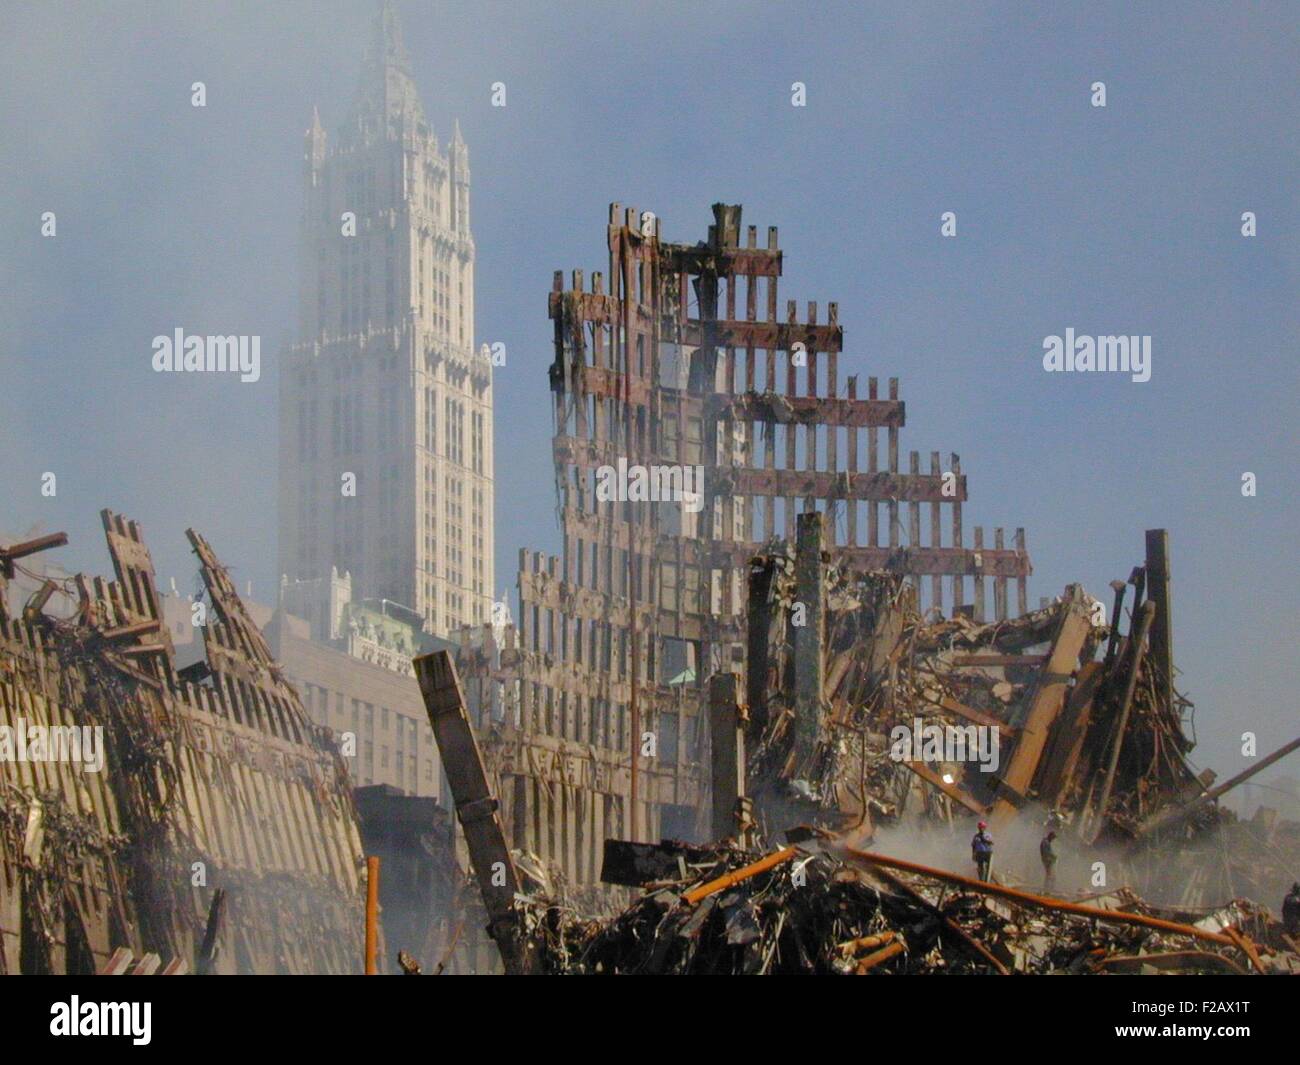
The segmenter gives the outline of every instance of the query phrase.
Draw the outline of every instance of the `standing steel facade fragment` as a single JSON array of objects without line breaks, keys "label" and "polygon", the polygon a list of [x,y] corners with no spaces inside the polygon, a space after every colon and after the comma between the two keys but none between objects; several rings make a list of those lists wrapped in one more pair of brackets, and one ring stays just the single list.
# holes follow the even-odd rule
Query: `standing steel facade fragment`
[{"label": "standing steel facade fragment", "polygon": [[[361,845],[345,767],[328,734],[310,721],[207,542],[189,532],[206,589],[205,660],[177,670],[149,555],[137,524],[104,510],[103,521],[117,579],[70,577],[75,612],[64,618],[37,608],[10,615],[3,594],[13,566],[0,566],[0,725],[101,727],[107,755],[102,773],[63,761],[0,759],[0,973],[102,971],[117,950],[183,960],[190,971],[355,973],[361,959]],[[224,889],[225,907],[213,903]]]},{"label": "standing steel facade fragment", "polygon": [[[556,351],[550,374],[555,416],[554,463],[564,550],[559,558],[521,551],[518,633],[508,632],[500,654],[459,659],[465,678],[488,677],[518,695],[484,747],[513,844],[554,864],[574,883],[596,882],[604,838],[642,839],[707,834],[705,680],[711,673],[745,670],[747,562],[766,545],[794,542],[797,516],[814,509],[828,514],[825,551],[846,569],[892,572],[911,579],[928,605],[970,608],[976,617],[1006,618],[1011,581],[1023,614],[1030,563],[1020,529],[1009,547],[1000,528],[987,546],[982,528],[966,547],[961,519],[967,484],[956,454],[943,466],[934,451],[923,474],[918,451],[900,468],[899,436],[906,414],[893,378],[884,399],[874,377],[860,398],[857,375],[841,376],[842,331],[834,302],[821,322],[814,302],[801,320],[793,300],[779,317],[778,284],[784,263],[774,227],[762,249],[752,225],[742,239],[740,206],[714,204],[707,240],[693,244],[661,242],[658,217],[614,204],[608,217],[608,272],[573,273],[570,289],[557,272],[549,301]],[[610,480],[627,487],[631,468],[689,489],[702,468],[702,485],[666,501],[660,491],[609,497]]]}]

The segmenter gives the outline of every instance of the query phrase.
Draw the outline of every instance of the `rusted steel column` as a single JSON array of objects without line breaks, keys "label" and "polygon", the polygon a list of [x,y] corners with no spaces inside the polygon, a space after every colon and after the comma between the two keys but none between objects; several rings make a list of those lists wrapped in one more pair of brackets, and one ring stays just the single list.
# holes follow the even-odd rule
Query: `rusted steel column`
[{"label": "rusted steel column", "polygon": [[[1028,613],[1027,592],[1027,575],[1023,570],[1016,578],[1017,610],[1017,616],[1022,616]],[[1017,554],[1023,559],[1026,555],[1026,540],[1024,528],[1016,528],[1014,536],[1014,544]]]},{"label": "rusted steel column", "polygon": [[992,819],[997,823],[1011,817],[1025,799],[1043,753],[1053,723],[1064,706],[1072,676],[1079,666],[1079,657],[1090,630],[1090,615],[1079,586],[1071,586],[1061,609],[1061,615],[1047,660],[1037,678],[1036,686],[1014,747],[999,778]]},{"label": "rusted steel column", "polygon": [[1132,661],[1112,739],[1110,756],[1101,796],[1095,808],[1097,831],[1093,835],[1094,840],[1104,824],[1106,807],[1111,794],[1132,703],[1143,659],[1146,640],[1153,621],[1153,616],[1158,612],[1155,604],[1150,599],[1142,605],[1139,615],[1137,629],[1132,648]]},{"label": "rusted steel column", "polygon": [[771,557],[755,561],[749,573],[747,615],[746,699],[752,727],[760,734],[767,725],[767,694],[770,689],[775,690],[780,666],[768,662],[772,646],[781,644],[779,639],[773,639],[775,622],[784,615],[773,599],[777,575],[777,564]]},{"label": "rusted steel column", "polygon": [[[899,502],[896,496],[892,495],[888,501],[888,544],[891,549],[899,547]],[[887,428],[888,466],[890,474],[897,474],[899,470],[898,458],[899,452],[899,425],[891,424]],[[898,378],[888,378],[888,392],[890,400],[898,400]]]},{"label": "rusted steel column", "polygon": [[[942,548],[942,510],[940,501],[936,500],[930,503],[930,546],[934,548]],[[937,573],[931,575],[931,606],[943,611],[943,576]],[[942,478],[941,464],[939,452],[935,451],[930,454],[930,468],[931,476],[937,479]]]},{"label": "rusted steel column", "polygon": [[447,652],[441,651],[414,658],[413,664],[465,838],[472,865],[489,919],[489,933],[497,944],[507,974],[528,973],[531,963],[514,903],[520,882],[497,814],[498,804],[489,786],[478,745],[470,725],[452,656]]},{"label": "rusted steel column", "polygon": [[210,904],[204,937],[198,953],[196,970],[199,975],[210,975],[217,961],[226,900],[226,892],[224,888],[216,888]]},{"label": "rusted steel column", "polygon": [[1127,583],[1120,580],[1115,580],[1109,583],[1115,597],[1111,617],[1109,638],[1104,661],[1108,668],[1113,661],[1117,652],[1120,638],[1119,629]]},{"label": "rusted steel column", "polygon": [[1162,529],[1146,530],[1146,568],[1148,601],[1155,603],[1156,614],[1151,626],[1149,655],[1156,669],[1157,690],[1162,706],[1167,707],[1171,705],[1173,694],[1173,674],[1174,666],[1172,654],[1171,582],[1169,564],[1169,540],[1167,531]]},{"label": "rusted steel column", "polygon": [[[1006,620],[1008,616],[1007,595],[1007,580],[1005,576],[995,575],[993,584],[995,620],[1000,621]],[[1000,553],[1005,549],[1004,530],[996,527],[994,532],[995,542],[995,550]]]},{"label": "rusted steel column", "polygon": [[[908,506],[908,547],[914,549],[921,547],[920,508],[920,503],[916,501],[909,501]],[[918,479],[920,472],[920,457],[918,451],[909,451],[909,474],[914,479]],[[916,589],[918,609],[923,606],[923,578],[919,575],[913,575],[913,584]]]},{"label": "rusted steel column", "polygon": [[[951,505],[952,525],[952,547],[960,550],[963,546],[962,505],[960,498],[954,498]],[[964,590],[964,575],[959,573],[952,576],[953,601],[952,613],[955,617],[959,609],[966,605]],[[961,482],[960,455],[951,452],[950,459],[950,470],[960,485]]]},{"label": "rusted steel column", "polygon": [[367,874],[367,884],[365,925],[364,971],[366,975],[378,975],[377,955],[378,951],[378,892],[380,861],[379,857],[371,856],[366,858]]},{"label": "rusted steel column", "polygon": [[1300,736],[1262,759],[1255,765],[1199,796],[1184,806],[1166,808],[1141,825],[1135,833],[1136,838],[1142,838],[1154,830],[1170,826],[1177,823],[1206,806],[1228,791],[1240,785],[1266,768],[1300,748]]},{"label": "rusted steel column", "polygon": [[[876,500],[870,498],[866,504],[868,528],[867,533],[867,545],[873,547],[879,546],[879,508]],[[879,446],[877,426],[873,423],[867,428],[868,454],[868,472],[874,475],[879,469]],[[868,398],[872,401],[878,400],[878,379],[871,376],[868,380]]]},{"label": "rusted steel column", "polygon": [[745,790],[745,755],[742,711],[739,705],[739,675],[729,672],[714,674],[709,680],[709,720],[710,724],[712,801],[711,838],[716,841],[732,837],[741,838],[744,834],[744,827],[738,820],[739,805]]},{"label": "rusted steel column", "polygon": [[1238,946],[1247,957],[1257,972],[1264,976],[1267,972],[1252,941],[1236,929],[1228,926],[1224,931]]},{"label": "rusted steel column", "polygon": [[801,611],[802,619],[797,614],[794,639],[795,701],[795,774],[802,774],[816,746],[821,730],[823,679],[824,568],[822,562],[824,519],[821,513],[812,511],[799,515],[796,560],[796,611]]}]

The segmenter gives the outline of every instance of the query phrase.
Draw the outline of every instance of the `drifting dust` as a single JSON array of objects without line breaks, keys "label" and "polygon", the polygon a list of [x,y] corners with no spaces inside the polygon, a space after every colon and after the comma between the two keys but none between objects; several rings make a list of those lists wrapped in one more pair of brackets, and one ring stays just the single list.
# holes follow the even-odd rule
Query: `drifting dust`
[{"label": "drifting dust", "polygon": [[[877,827],[873,835],[856,845],[877,853],[972,877],[977,875],[971,855],[971,839],[976,831],[976,819],[965,818],[948,825],[917,817],[898,824]],[[1048,829],[1050,810],[1036,803],[1023,808],[1019,817],[1006,824],[989,828],[995,842],[991,874],[997,883],[1039,893],[1044,889],[1044,871],[1038,848]],[[1083,844],[1067,827],[1057,829],[1054,896],[1069,898],[1100,893],[1126,886],[1121,875],[1122,865],[1112,850]]]}]

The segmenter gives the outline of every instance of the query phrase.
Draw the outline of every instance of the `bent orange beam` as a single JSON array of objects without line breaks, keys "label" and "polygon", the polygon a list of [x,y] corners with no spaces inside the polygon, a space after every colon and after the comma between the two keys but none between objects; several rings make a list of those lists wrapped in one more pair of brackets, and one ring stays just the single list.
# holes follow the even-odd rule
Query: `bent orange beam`
[{"label": "bent orange beam", "polygon": [[1193,937],[1223,945],[1241,948],[1241,944],[1231,936],[1212,932],[1176,922],[1142,915],[1108,910],[1033,894],[907,861],[847,847],[837,849],[850,858],[869,864],[882,866],[946,881],[980,892],[1023,904],[1113,923],[1136,925]]},{"label": "bent orange beam", "polygon": [[711,895],[775,867],[792,858],[799,849],[792,846],[773,853],[754,863],[733,871],[706,883],[683,895],[684,901],[692,905]]}]

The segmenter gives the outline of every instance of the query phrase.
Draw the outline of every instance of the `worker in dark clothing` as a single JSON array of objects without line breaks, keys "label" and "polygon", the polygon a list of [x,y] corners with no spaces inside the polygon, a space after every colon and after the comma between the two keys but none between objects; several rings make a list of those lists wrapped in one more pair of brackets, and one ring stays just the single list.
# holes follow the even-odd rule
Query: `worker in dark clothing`
[{"label": "worker in dark clothing", "polygon": [[1293,883],[1291,891],[1284,899],[1282,907],[1283,922],[1287,934],[1293,936],[1300,936],[1300,883]]},{"label": "worker in dark clothing", "polygon": [[987,829],[987,823],[981,820],[978,824],[978,829],[971,842],[972,852],[972,859],[976,866],[979,879],[988,881],[990,877],[990,869],[993,851],[993,840]]},{"label": "worker in dark clothing", "polygon": [[1049,830],[1040,842],[1040,857],[1044,870],[1044,884],[1043,891],[1047,893],[1053,890],[1055,882],[1055,868],[1058,857],[1055,841],[1057,836],[1055,831]]}]

